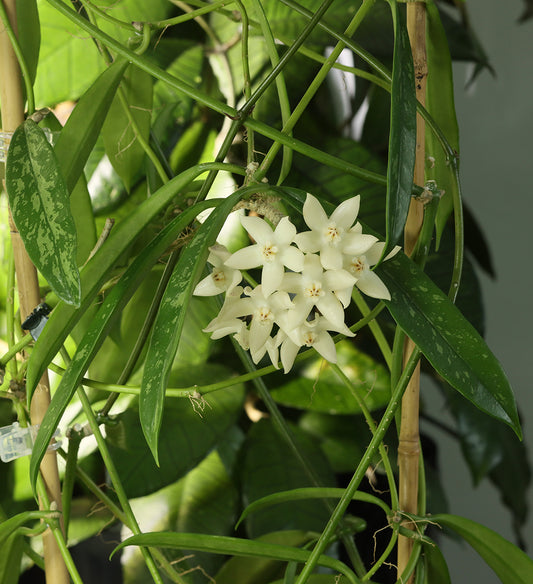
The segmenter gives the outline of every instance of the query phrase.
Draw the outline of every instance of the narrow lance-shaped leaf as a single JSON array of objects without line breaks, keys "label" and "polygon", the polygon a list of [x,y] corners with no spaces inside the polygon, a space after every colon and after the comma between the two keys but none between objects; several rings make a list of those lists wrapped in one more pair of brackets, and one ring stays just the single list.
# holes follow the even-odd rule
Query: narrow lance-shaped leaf
[{"label": "narrow lance-shaped leaf", "polygon": [[[160,532],[158,533],[146,533],[133,536],[124,541],[116,547],[112,554],[128,545],[163,547],[204,551],[220,554],[274,559],[304,563],[309,557],[312,552],[294,547],[260,541],[221,536],[187,533],[178,533]],[[317,563],[330,568],[346,576],[349,581],[355,584],[359,581],[351,570],[343,562],[321,554]]]},{"label": "narrow lance-shaped leaf", "polygon": [[208,247],[214,243],[229,213],[239,198],[243,196],[243,190],[235,192],[214,210],[200,228],[190,244],[184,249],[169,281],[155,321],[146,359],[141,389],[139,406],[141,426],[156,462],[158,461],[157,446],[163,411],[163,405],[167,381],[171,366],[177,350],[188,305],[192,292],[205,265],[208,254]]},{"label": "narrow lance-shaped leaf", "polygon": [[[455,110],[452,63],[445,31],[442,25],[438,9],[432,0],[426,3],[427,22],[426,27],[426,44],[428,67],[426,94],[426,108],[436,122],[454,151],[458,156],[459,150],[459,133]],[[438,207],[436,220],[437,240],[438,245],[447,221],[453,209],[453,192],[457,190],[457,182],[450,165],[442,148],[433,132],[427,131],[426,136],[426,179],[435,180],[438,188],[443,194]]]},{"label": "narrow lance-shaped leaf", "polygon": [[163,229],[160,233],[143,251],[135,260],[107,296],[80,343],[57,388],[37,434],[30,463],[30,478],[33,487],[35,485],[41,460],[64,412],[90,363],[101,346],[113,323],[156,261],[178,235],[199,212],[215,204],[212,200],[190,207]]},{"label": "narrow lance-shaped leaf", "polygon": [[396,322],[417,345],[434,368],[447,382],[481,410],[505,422],[521,437],[521,430],[512,389],[499,363],[479,334],[450,300],[417,265],[400,252],[393,258],[384,263],[377,271],[391,293],[391,301],[385,301]]},{"label": "narrow lance-shaped leaf", "polygon": [[128,63],[124,60],[118,60],[102,73],[80,99],[62,130],[55,146],[56,155],[60,162],[66,186],[69,193],[71,192],[81,175],[90,153],[95,144],[111,104]]},{"label": "narrow lance-shaped leaf", "polygon": [[411,197],[416,148],[416,110],[415,77],[409,39],[406,26],[404,13],[395,0],[389,0],[393,17],[395,40],[393,62],[391,97],[391,112],[388,159],[387,178],[386,244],[383,253],[383,258],[391,251],[401,238],[408,213]]},{"label": "narrow lance-shaped leaf", "polygon": [[82,293],[80,307],[76,310],[71,306],[61,303],[55,308],[37,341],[28,364],[26,386],[28,399],[30,399],[38,381],[49,363],[56,354],[74,325],[83,315],[100,289],[117,260],[161,210],[165,209],[178,193],[203,172],[214,169],[242,173],[242,168],[222,163],[206,163],[194,167],[177,176],[162,187],[113,229],[105,243],[81,271]]},{"label": "narrow lance-shaped leaf", "polygon": [[6,166],[6,186],[13,218],[22,238],[27,252],[32,261],[59,297],[66,302],[77,306],[80,302],[80,279],[76,259],[77,240],[75,224],[71,214],[69,198],[56,156],[44,133],[33,120],[28,119],[15,131],[9,148]]},{"label": "narrow lance-shaped leaf", "polygon": [[431,516],[431,521],[451,529],[471,545],[494,571],[503,584],[530,584],[533,573],[533,560],[526,555],[523,551],[492,530],[471,520],[459,516],[444,514],[439,514]]}]

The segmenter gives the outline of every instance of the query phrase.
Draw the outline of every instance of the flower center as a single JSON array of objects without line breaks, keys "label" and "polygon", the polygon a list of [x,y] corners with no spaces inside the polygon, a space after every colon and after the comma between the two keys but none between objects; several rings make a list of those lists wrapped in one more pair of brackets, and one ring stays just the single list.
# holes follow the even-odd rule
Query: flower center
[{"label": "flower center", "polygon": [[263,246],[262,253],[263,257],[265,261],[270,262],[274,260],[277,252],[278,252],[278,248],[274,245],[270,243],[268,243]]},{"label": "flower center", "polygon": [[313,282],[304,289],[304,295],[307,297],[313,298],[317,298],[324,295],[324,291],[322,290],[322,286],[320,282]]},{"label": "flower center", "polygon": [[342,236],[342,228],[337,227],[335,223],[330,223],[326,228],[324,234],[325,238],[329,243],[333,245],[337,245],[340,241]]},{"label": "flower center", "polygon": [[274,316],[272,312],[268,306],[263,306],[256,310],[255,315],[258,319],[261,324],[269,324],[274,318]]},{"label": "flower center", "polygon": [[225,282],[226,278],[223,270],[219,268],[215,268],[212,272],[212,277],[216,285],[223,285]]},{"label": "flower center", "polygon": [[360,276],[365,269],[366,265],[364,256],[358,256],[351,259],[349,267],[349,271],[356,276]]},{"label": "flower center", "polygon": [[303,334],[302,338],[303,344],[308,347],[310,347],[315,343],[317,339],[317,335],[312,331],[307,331]]}]

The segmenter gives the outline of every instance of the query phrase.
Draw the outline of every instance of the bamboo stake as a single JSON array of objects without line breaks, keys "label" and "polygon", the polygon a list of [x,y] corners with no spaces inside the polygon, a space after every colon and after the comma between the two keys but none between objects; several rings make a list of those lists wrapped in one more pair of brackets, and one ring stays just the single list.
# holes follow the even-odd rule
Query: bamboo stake
[{"label": "bamboo stake", "polygon": [[[20,69],[7,34],[0,24],[0,98],[3,132],[13,132],[24,120],[24,110]],[[23,321],[41,301],[36,270],[28,256],[19,233],[13,221],[10,212],[9,219],[18,288],[21,320]],[[47,584],[69,584],[69,575],[55,539],[50,529],[42,534],[46,577]],[[46,454],[40,468],[51,504],[55,504],[57,509],[61,509],[61,493],[56,454],[55,451]],[[40,424],[50,403],[50,394],[48,376],[45,372],[35,391],[31,404],[30,418],[32,424]],[[17,30],[16,0],[3,0],[12,29]],[[39,505],[42,509],[42,500]]]},{"label": "bamboo stake", "polygon": [[[404,512],[416,514],[418,505],[419,459],[420,454],[419,439],[419,413],[420,365],[418,365],[408,385],[402,401],[401,420],[398,453],[399,477],[399,507]],[[425,103],[427,68],[425,33],[426,9],[423,0],[407,3],[407,23],[413,56],[417,99],[423,106]],[[405,251],[408,255],[412,255],[422,224],[424,211],[423,203],[412,198],[406,225],[404,241]],[[421,116],[417,114],[417,137],[414,182],[421,185],[425,183],[424,169],[425,163],[425,125]],[[413,540],[400,535],[398,542],[398,576],[402,574],[411,555]],[[406,339],[404,347],[404,366],[416,346],[410,339]],[[404,526],[411,529],[415,527],[408,521]],[[413,575],[408,582],[413,582]]]}]

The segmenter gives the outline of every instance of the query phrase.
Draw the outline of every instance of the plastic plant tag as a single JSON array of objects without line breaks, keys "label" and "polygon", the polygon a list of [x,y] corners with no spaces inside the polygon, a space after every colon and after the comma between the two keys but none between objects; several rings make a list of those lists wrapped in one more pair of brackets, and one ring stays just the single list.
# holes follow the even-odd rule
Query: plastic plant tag
[{"label": "plastic plant tag", "polygon": [[[9,462],[17,458],[31,454],[35,438],[39,429],[39,425],[34,425],[27,427],[21,427],[18,422],[14,422],[12,425],[0,428],[0,459],[4,462]],[[62,442],[58,438],[61,430],[57,429],[53,437],[57,440],[47,448],[50,450],[56,450],[61,446]]]}]

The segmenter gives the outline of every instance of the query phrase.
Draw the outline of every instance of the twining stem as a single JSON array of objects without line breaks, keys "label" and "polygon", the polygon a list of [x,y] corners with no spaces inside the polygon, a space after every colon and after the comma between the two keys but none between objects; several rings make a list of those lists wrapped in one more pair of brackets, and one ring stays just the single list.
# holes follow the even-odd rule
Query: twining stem
[{"label": "twining stem", "polygon": [[[24,122],[23,98],[20,69],[4,24],[0,33],[0,98],[3,132],[11,132]],[[21,320],[24,320],[40,302],[39,288],[36,270],[28,256],[19,233],[10,215],[10,226],[18,288]],[[46,580],[48,584],[69,584],[69,575],[59,545],[51,530],[47,530],[42,536],[45,564]],[[57,509],[61,509],[61,493],[56,454],[52,451],[44,456],[40,468],[49,500],[55,503]],[[45,373],[36,388],[31,404],[31,424],[41,424],[50,402],[50,391],[47,373]],[[3,0],[3,4],[12,28],[16,33],[17,27],[16,0]],[[43,498],[39,497],[41,510],[45,508]]]},{"label": "twining stem", "polygon": [[[419,423],[420,371],[420,365],[418,365],[408,385],[402,400],[398,453],[400,510],[407,513],[416,514],[418,510],[418,495],[420,450]],[[412,2],[407,4],[407,23],[413,57],[417,100],[425,106],[427,70],[425,31],[426,10],[424,2]],[[424,204],[412,198],[405,228],[404,247],[407,256],[412,254],[422,227],[424,212]],[[425,124],[421,116],[417,113],[417,127],[416,156],[414,174],[414,183],[425,184]],[[412,554],[413,539],[400,535],[398,541],[398,576],[402,575]],[[404,344],[404,365],[408,361],[415,348],[414,343],[407,337]],[[414,529],[413,523],[407,522],[402,525],[409,529]],[[413,582],[414,577],[410,575],[408,583]]]}]

